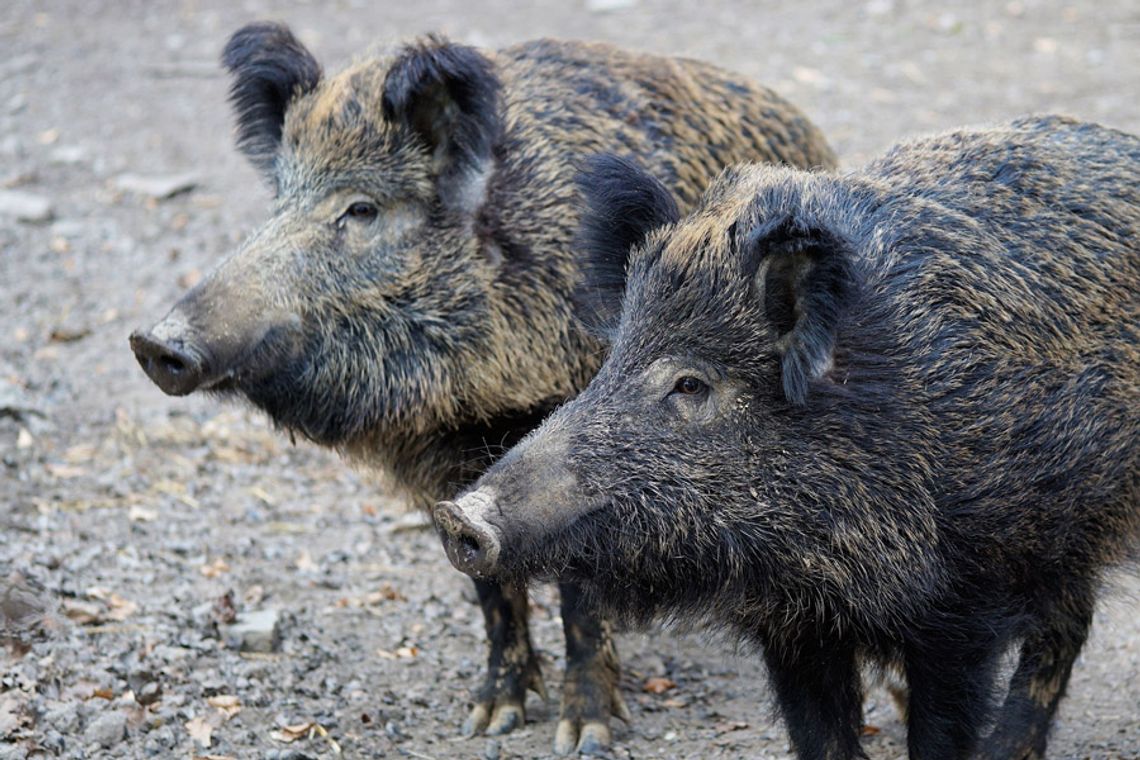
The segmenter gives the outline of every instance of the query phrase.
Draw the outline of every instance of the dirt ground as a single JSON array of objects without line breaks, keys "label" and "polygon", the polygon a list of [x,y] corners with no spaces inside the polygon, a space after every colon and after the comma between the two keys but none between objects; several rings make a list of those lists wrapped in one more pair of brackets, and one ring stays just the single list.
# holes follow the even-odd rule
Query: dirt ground
[{"label": "dirt ground", "polygon": [[[544,757],[552,745],[562,658],[560,623],[553,591],[536,592],[532,630],[544,655],[551,702],[532,697],[525,729],[498,740],[456,738],[484,659],[482,622],[465,580],[448,565],[434,535],[372,481],[321,450],[277,434],[259,414],[204,398],[168,399],[146,380],[127,348],[129,330],[150,322],[259,222],[269,197],[254,172],[233,150],[225,81],[215,60],[228,34],[249,20],[271,16],[289,22],[331,70],[367,49],[432,29],[486,47],[545,35],[608,40],[636,48],[709,59],[774,86],[813,115],[850,167],[906,135],[1037,111],[1061,111],[1140,132],[1140,6],[1133,0],[948,3],[907,0],[800,2],[571,0],[549,3],[308,1],[5,0],[0,11],[0,209],[24,201],[23,220],[0,210],[0,696],[0,759],[49,756],[95,758]],[[707,633],[656,631],[621,636],[625,692],[635,720],[615,726],[615,758],[788,758],[787,738],[774,718],[757,657]],[[1120,578],[1105,598],[1056,725],[1052,758],[1140,758],[1140,583]],[[870,696],[866,748],[873,758],[904,757],[904,731],[889,700],[878,690]],[[279,652],[241,652],[227,619],[258,610],[276,611]]]}]

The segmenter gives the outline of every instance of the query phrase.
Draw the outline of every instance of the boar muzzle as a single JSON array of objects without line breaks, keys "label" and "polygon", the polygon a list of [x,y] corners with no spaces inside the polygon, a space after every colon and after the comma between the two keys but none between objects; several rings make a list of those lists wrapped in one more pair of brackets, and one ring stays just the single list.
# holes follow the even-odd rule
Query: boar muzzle
[{"label": "boar muzzle", "polygon": [[144,372],[165,394],[176,396],[188,395],[201,387],[209,380],[209,363],[205,352],[177,338],[165,338],[152,331],[146,332],[139,330],[132,333],[129,340],[131,348]]},{"label": "boar muzzle", "polygon": [[486,513],[498,509],[493,497],[479,490],[461,497],[457,502],[445,501],[439,502],[433,510],[433,517],[449,560],[457,569],[474,577],[488,577],[496,574],[501,547],[499,531],[485,519]]}]

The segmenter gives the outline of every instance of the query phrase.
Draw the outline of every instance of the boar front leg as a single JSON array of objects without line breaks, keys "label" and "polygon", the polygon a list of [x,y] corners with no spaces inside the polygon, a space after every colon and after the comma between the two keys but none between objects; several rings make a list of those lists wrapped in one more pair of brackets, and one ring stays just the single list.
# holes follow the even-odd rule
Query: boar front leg
[{"label": "boar front leg", "polygon": [[468,736],[483,732],[493,735],[506,733],[525,724],[525,699],[527,690],[532,689],[545,700],[546,692],[539,663],[529,638],[527,593],[525,586],[504,585],[475,579],[475,587],[484,616],[489,645],[488,667],[485,680],[476,696],[475,704],[464,727],[464,733]]},{"label": "boar front leg", "polygon": [[861,681],[854,647],[844,642],[825,640],[818,631],[805,631],[799,635],[789,633],[765,642],[764,655],[780,711],[785,720],[798,760],[852,760],[865,757],[859,742],[862,719],[862,700]]},{"label": "boar front leg", "polygon": [[1002,650],[1001,640],[985,630],[984,621],[971,621],[973,625],[967,624],[964,617],[948,618],[940,623],[939,631],[927,632],[920,644],[912,643],[904,654],[906,673],[910,691],[907,721],[909,757],[913,760],[965,760],[975,757],[980,733],[988,717],[999,657]]},{"label": "boar front leg", "polygon": [[560,586],[562,601],[562,614],[566,645],[566,664],[560,720],[555,738],[555,753],[566,755],[576,751],[593,755],[609,746],[611,739],[609,719],[612,714],[628,722],[629,714],[619,690],[620,666],[609,623],[601,619],[586,603],[579,586],[563,582]]}]

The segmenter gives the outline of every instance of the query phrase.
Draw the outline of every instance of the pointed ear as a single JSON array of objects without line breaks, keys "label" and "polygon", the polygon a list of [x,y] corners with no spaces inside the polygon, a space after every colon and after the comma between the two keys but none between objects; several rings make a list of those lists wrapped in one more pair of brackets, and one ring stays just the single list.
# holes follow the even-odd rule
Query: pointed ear
[{"label": "pointed ear", "polygon": [[777,336],[777,349],[781,356],[783,390],[788,401],[797,406],[805,406],[810,384],[823,378],[832,370],[838,327],[857,291],[856,273],[848,243],[828,228],[803,225],[790,216],[764,222],[748,235],[744,243],[744,268],[753,279],[767,318]]},{"label": "pointed ear", "polygon": [[617,327],[631,249],[643,243],[650,232],[659,227],[677,222],[681,215],[669,189],[630,160],[608,154],[589,157],[584,163],[577,179],[584,205],[574,249],[580,257],[581,279],[574,298],[576,314],[589,331],[605,340]]},{"label": "pointed ear", "polygon": [[500,83],[489,60],[473,48],[452,43],[440,37],[432,36],[403,50],[386,74],[383,97],[384,116],[388,121],[401,124],[418,136],[435,161],[440,198],[447,206],[470,212],[477,210],[484,197],[482,184],[484,172],[492,160],[492,151],[502,132],[499,99]]},{"label": "pointed ear", "polygon": [[315,88],[321,77],[320,65],[284,24],[258,22],[243,27],[232,36],[223,51],[222,62],[233,78],[229,97],[237,116],[237,146],[257,168],[267,175],[272,174],[274,160],[280,144],[285,113],[292,99]]}]

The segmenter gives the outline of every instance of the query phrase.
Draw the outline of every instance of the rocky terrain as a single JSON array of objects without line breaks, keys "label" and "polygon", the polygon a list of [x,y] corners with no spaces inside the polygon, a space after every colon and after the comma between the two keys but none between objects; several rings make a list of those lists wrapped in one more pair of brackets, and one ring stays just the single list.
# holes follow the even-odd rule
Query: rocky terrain
[{"label": "rocky terrain", "polygon": [[[7,0],[0,17],[0,757],[123,758],[546,757],[552,745],[562,654],[560,619],[552,590],[535,594],[532,628],[544,656],[551,702],[531,697],[526,728],[502,738],[457,737],[484,660],[482,620],[464,577],[454,572],[419,514],[406,514],[380,483],[322,451],[278,433],[257,413],[207,398],[169,399],[146,380],[126,346],[130,329],[151,322],[261,220],[269,194],[234,150],[218,53],[231,31],[257,17],[285,19],[331,70],[365,52],[431,29],[486,47],[545,35],[608,40],[636,48],[707,59],[763,80],[802,106],[828,134],[847,166],[858,164],[902,136],[1036,111],[1063,111],[1140,132],[1140,6],[1130,0],[940,3],[923,0],[763,3],[740,0],[570,0],[558,3],[303,1]],[[786,737],[773,714],[757,656],[707,632],[656,631],[622,635],[623,686],[635,720],[615,726],[614,758],[788,758]],[[1128,575],[1113,580],[1060,713],[1050,756],[1057,758],[1140,758],[1140,582]],[[875,689],[869,701],[866,749],[873,759],[905,757],[904,729],[886,693]]]}]

